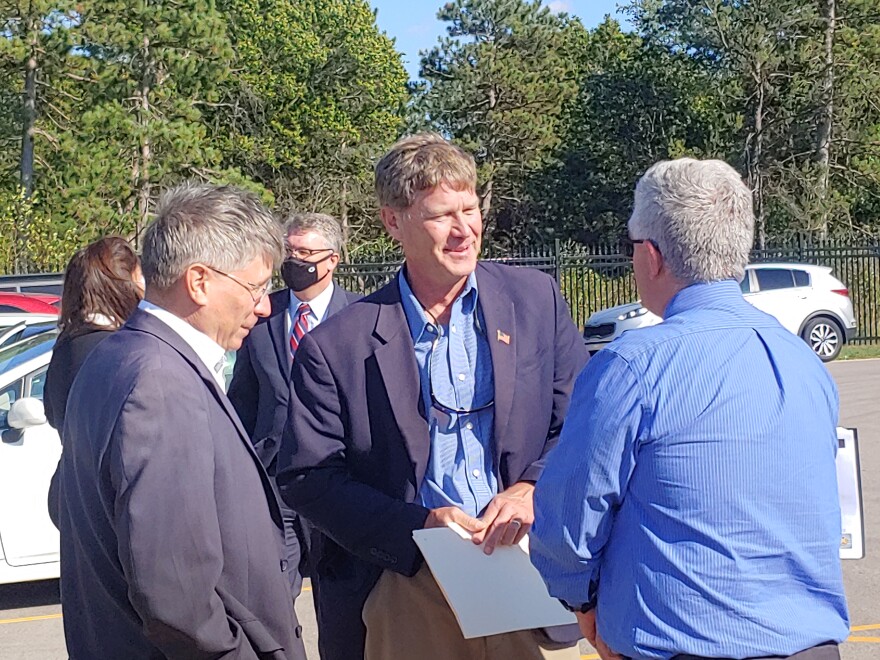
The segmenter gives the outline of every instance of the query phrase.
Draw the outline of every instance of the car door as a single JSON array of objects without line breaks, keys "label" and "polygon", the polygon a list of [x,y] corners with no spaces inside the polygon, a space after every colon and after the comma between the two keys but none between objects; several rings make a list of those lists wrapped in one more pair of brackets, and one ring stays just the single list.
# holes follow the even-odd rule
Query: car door
[{"label": "car door", "polygon": [[795,334],[799,333],[801,325],[809,310],[809,281],[799,277],[805,273],[799,270],[797,281],[793,268],[773,266],[752,268],[749,291],[744,291],[745,299],[759,309],[773,316],[787,329]]},{"label": "car door", "polygon": [[47,499],[49,484],[60,457],[61,447],[58,433],[46,423],[22,430],[9,428],[5,415],[14,401],[21,397],[28,396],[42,400],[47,366],[44,366],[0,390],[0,538],[6,561],[11,567],[59,561],[59,534],[48,516]]}]

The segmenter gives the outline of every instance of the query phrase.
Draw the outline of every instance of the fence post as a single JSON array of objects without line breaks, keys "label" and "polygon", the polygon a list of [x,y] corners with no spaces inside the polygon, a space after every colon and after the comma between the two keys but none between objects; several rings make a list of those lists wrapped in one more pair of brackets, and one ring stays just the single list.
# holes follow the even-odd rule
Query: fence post
[{"label": "fence post", "polygon": [[561,287],[562,283],[562,275],[561,252],[561,241],[557,237],[554,241],[554,271],[557,284]]}]

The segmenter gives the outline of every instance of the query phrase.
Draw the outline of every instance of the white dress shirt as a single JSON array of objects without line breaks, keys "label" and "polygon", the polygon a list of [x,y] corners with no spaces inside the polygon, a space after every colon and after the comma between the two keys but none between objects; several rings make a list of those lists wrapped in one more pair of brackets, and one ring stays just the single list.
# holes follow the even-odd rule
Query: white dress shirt
[{"label": "white dress shirt", "polygon": [[299,307],[303,302],[307,302],[310,308],[310,312],[307,317],[309,330],[313,329],[326,318],[327,312],[334,290],[335,284],[331,281],[330,285],[313,299],[309,301],[302,301],[298,299],[293,291],[289,292],[290,299],[287,314],[287,321],[286,326],[288,339],[292,328],[298,317],[298,311]]},{"label": "white dress shirt", "polygon": [[218,344],[209,337],[176,315],[146,300],[142,300],[139,304],[140,309],[155,316],[183,339],[193,350],[208,369],[221,389],[225,392],[225,378],[223,372],[226,361],[226,351]]}]

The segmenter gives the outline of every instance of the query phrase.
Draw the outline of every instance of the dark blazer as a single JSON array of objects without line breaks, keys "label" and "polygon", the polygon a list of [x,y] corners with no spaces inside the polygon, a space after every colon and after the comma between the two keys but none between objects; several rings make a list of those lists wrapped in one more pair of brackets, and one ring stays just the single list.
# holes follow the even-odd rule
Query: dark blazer
[{"label": "dark blazer", "polygon": [[[62,333],[54,345],[51,359],[47,370],[44,397],[45,412],[48,423],[60,433],[63,427],[66,406],[71,386],[86,358],[99,343],[113,334],[114,330],[94,328],[89,328],[74,336]],[[50,481],[47,499],[48,514],[54,525],[59,527],[59,471],[57,467]]]},{"label": "dark blazer", "polygon": [[54,346],[46,377],[44,396],[45,413],[49,424],[59,432],[63,428],[64,416],[70,388],[79,370],[89,353],[102,341],[111,335],[115,330],[96,328],[86,328],[84,331],[74,336],[64,333],[60,335]]},{"label": "dark blazer", "polygon": [[[253,443],[257,454],[270,475],[275,474],[275,462],[288,413],[290,365],[289,350],[289,336],[286,326],[286,312],[289,306],[290,289],[284,289],[270,294],[271,312],[269,316],[259,321],[238,350],[228,391],[228,395]],[[339,312],[350,303],[360,299],[360,295],[349,292],[334,284],[334,288],[327,311],[327,319]]]},{"label": "dark blazer", "polygon": [[[327,535],[316,567],[321,587],[317,605],[322,660],[362,659],[365,633],[361,618],[364,601],[384,568],[412,576],[423,562],[411,533],[423,526],[429,511],[416,502],[429,458],[430,441],[413,345],[396,280],[312,331],[301,341],[292,371],[290,417],[278,459],[277,480],[283,499]],[[481,262],[476,271],[481,306],[491,350],[495,387],[495,421],[494,450],[500,490],[522,480],[538,480],[548,451],[557,443],[574,379],[589,358],[586,348],[553,279],[537,271]]]},{"label": "dark blazer", "polygon": [[262,465],[225,394],[188,344],[159,319],[139,309],[121,330],[101,343],[87,359],[73,385],[63,434],[65,442],[61,468],[61,591],[67,647],[71,660],[103,658],[149,659],[260,658],[305,660],[305,656],[280,553],[282,533],[280,510]]}]

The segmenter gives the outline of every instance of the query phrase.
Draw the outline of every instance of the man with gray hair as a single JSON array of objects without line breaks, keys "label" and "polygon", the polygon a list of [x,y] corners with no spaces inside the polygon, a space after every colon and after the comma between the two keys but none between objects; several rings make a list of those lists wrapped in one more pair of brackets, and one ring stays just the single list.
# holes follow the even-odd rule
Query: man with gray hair
[{"label": "man with gray hair", "polygon": [[576,612],[584,634],[605,658],[698,660],[702,658],[830,660],[840,658],[837,645],[848,636],[849,623],[838,553],[841,526],[835,465],[838,402],[835,384],[824,366],[804,342],[743,299],[740,287],[753,239],[752,197],[736,172],[723,162],[682,159],[653,165],[637,185],[629,232],[635,276],[643,306],[665,319],[660,325],[624,334],[594,357],[578,378],[560,441],[536,486],[531,556],[552,593]]},{"label": "man with gray hair", "polygon": [[[284,426],[287,420],[290,368],[298,345],[304,334],[361,297],[333,284],[333,274],[339,263],[343,245],[342,229],[338,220],[330,215],[315,213],[296,213],[284,222],[286,256],[281,265],[281,274],[287,288],[269,294],[270,313],[259,320],[237,353],[228,395],[253,443],[254,447],[274,486],[277,458]],[[303,573],[308,564],[312,535],[294,511],[281,503],[285,530],[285,558],[289,564],[287,574],[294,599],[300,593]]]},{"label": "man with gray hair", "polygon": [[64,448],[60,469],[61,595],[68,652],[72,660],[99,658],[242,659],[306,660],[280,553],[283,533],[280,510],[268,478],[223,388],[224,352],[237,349],[258,319],[270,313],[266,293],[283,248],[280,226],[254,195],[230,188],[187,183],[166,193],[144,238],[142,266],[146,283],[145,299],[125,325],[90,354],[73,385],[63,432]]}]

